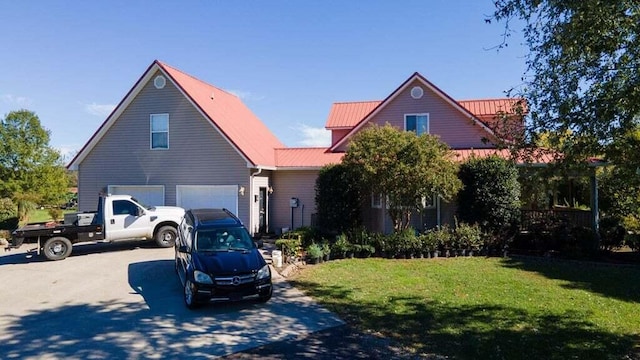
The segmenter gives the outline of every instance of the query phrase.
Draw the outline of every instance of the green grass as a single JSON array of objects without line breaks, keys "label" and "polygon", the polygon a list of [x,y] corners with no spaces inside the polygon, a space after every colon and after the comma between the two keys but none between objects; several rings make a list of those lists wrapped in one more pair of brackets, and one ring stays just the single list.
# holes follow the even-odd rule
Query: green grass
[{"label": "green grass", "polygon": [[[29,216],[28,222],[31,223],[42,222],[46,222],[52,220],[51,216],[49,214],[47,209],[42,209],[38,208],[30,213]],[[63,214],[73,212],[77,212],[77,210],[63,210]]]},{"label": "green grass", "polygon": [[380,332],[416,352],[470,359],[601,359],[640,358],[640,268],[538,259],[463,258],[421,260],[393,260],[372,258],[332,261],[306,268],[293,279],[294,285],[304,290],[351,324],[361,329]]}]

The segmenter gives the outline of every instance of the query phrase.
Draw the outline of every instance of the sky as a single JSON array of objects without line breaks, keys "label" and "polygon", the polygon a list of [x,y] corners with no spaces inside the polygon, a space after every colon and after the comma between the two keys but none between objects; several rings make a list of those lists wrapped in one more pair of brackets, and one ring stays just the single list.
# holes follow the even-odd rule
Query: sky
[{"label": "sky", "polygon": [[498,51],[494,47],[502,42],[503,24],[487,24],[485,20],[493,11],[493,0],[357,0],[188,1],[122,1],[0,0],[0,117],[14,110],[27,109],[35,112],[51,135],[50,144],[68,159],[84,145],[152,62],[157,59],[215,86],[236,94],[286,146],[329,146],[330,136],[324,127],[332,102],[382,100],[417,71],[456,100],[504,97],[506,90],[519,85],[524,72],[526,51],[517,32],[510,38],[508,47]]}]

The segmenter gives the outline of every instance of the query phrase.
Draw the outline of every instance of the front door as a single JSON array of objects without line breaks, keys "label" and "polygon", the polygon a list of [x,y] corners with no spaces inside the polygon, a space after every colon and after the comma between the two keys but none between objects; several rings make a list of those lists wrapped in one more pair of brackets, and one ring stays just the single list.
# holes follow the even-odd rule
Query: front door
[{"label": "front door", "polygon": [[267,187],[260,187],[259,190],[259,226],[258,233],[267,233]]}]

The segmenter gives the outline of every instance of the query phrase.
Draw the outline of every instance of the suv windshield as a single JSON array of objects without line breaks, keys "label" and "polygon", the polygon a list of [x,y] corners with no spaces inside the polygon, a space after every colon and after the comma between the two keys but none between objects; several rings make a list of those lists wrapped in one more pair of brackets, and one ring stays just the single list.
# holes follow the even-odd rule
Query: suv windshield
[{"label": "suv windshield", "polygon": [[217,229],[208,229],[198,230],[196,233],[196,251],[242,251],[254,249],[255,245],[247,232],[244,228],[219,228]]}]

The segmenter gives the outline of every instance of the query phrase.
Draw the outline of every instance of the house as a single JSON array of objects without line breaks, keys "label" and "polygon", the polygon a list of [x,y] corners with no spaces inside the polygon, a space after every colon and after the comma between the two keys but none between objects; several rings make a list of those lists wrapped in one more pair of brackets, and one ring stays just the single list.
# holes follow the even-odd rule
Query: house
[{"label": "house", "polygon": [[[327,148],[289,148],[282,144],[271,132],[235,95],[206,83],[160,61],[154,61],[67,166],[78,170],[78,206],[81,211],[94,210],[98,193],[131,194],[147,205],[177,205],[185,208],[224,207],[235,213],[251,232],[276,231],[310,225],[315,211],[315,181],[321,168],[328,164],[340,162],[352,136],[368,124],[391,124],[404,130],[437,134],[463,158],[473,153],[480,156],[495,152],[483,139],[495,139],[490,122],[498,111],[509,111],[514,101],[507,99],[456,101],[418,73],[413,74],[385,99],[378,101],[334,103],[325,126],[332,133],[332,145]],[[442,204],[435,199],[421,221],[435,224],[451,217],[455,208],[450,204]],[[381,199],[372,199],[372,207],[364,212],[369,225],[380,230],[387,228]]]}]

